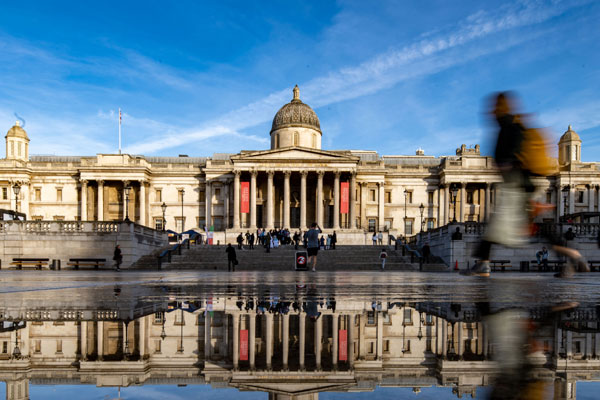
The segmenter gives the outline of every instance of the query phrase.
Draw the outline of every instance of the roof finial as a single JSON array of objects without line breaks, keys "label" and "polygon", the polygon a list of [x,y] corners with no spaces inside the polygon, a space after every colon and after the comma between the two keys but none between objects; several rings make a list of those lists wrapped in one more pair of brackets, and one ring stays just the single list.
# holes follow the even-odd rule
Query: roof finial
[{"label": "roof finial", "polygon": [[568,126],[568,131],[572,131],[572,128],[570,123]]},{"label": "roof finial", "polygon": [[15,126],[20,127],[21,124],[19,120],[18,120],[15,122]]},{"label": "roof finial", "polygon": [[296,84],[293,90],[293,100],[300,100],[299,93],[299,88]]}]

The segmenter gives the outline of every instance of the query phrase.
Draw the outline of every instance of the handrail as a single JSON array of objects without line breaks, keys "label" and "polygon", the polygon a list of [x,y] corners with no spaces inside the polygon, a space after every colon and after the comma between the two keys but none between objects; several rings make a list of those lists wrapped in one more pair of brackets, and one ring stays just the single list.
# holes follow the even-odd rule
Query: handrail
[{"label": "handrail", "polygon": [[[162,270],[162,264],[166,256],[167,260],[166,263],[171,263],[172,259],[172,254],[177,251],[177,255],[181,255],[182,251],[181,249],[185,246],[186,249],[190,249],[190,239],[194,239],[199,235],[195,235],[189,239],[185,239],[183,242],[175,244],[174,246],[161,252],[157,257],[157,264],[158,270]],[[197,245],[197,240],[196,243]]]}]

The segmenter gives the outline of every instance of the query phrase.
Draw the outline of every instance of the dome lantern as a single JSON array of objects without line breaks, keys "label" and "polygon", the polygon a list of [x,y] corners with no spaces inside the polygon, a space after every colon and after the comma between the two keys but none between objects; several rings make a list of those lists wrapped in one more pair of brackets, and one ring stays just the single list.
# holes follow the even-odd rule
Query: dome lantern
[{"label": "dome lantern", "polygon": [[20,160],[25,162],[29,160],[28,146],[30,141],[26,132],[20,125],[20,121],[16,121],[14,126],[10,128],[5,137],[6,149],[6,159]]}]

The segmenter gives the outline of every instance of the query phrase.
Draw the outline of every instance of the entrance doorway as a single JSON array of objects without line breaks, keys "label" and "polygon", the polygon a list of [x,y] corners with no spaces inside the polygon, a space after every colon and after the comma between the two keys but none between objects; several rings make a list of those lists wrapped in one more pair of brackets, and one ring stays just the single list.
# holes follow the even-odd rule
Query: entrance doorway
[{"label": "entrance doorway", "polygon": [[291,207],[290,210],[290,227],[295,228],[299,228],[300,226],[300,207]]}]

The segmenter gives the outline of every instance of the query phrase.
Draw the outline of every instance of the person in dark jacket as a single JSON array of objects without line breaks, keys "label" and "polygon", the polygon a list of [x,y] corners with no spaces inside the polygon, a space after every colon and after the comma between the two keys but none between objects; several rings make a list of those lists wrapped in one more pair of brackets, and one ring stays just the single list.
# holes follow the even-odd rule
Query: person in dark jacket
[{"label": "person in dark jacket", "polygon": [[235,265],[237,264],[237,260],[235,248],[230,244],[227,245],[226,251],[228,259],[228,271],[236,272],[235,271]]},{"label": "person in dark jacket", "polygon": [[122,258],[122,253],[120,247],[120,245],[116,245],[113,256],[113,260],[115,261],[116,270],[119,271],[120,271],[120,266],[122,262],[123,256]]}]

